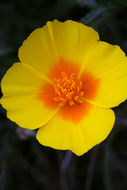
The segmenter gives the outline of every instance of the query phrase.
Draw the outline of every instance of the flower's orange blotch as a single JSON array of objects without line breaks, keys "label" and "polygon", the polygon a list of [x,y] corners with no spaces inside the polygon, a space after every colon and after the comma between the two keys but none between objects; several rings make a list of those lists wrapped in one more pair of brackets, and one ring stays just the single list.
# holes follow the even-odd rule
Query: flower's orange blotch
[{"label": "flower's orange blotch", "polygon": [[54,108],[58,107],[58,103],[54,101],[54,99],[56,95],[55,96],[53,85],[49,84],[50,83],[46,83],[41,87],[39,95],[37,96],[37,100],[38,99],[43,102],[45,106],[51,109],[56,109]]},{"label": "flower's orange blotch", "polygon": [[60,58],[58,62],[59,63],[57,63],[52,67],[51,68],[48,74],[48,76],[51,80],[55,80],[53,79],[58,78],[56,79],[61,78],[61,73],[63,72],[68,76],[66,77],[70,77],[70,75],[74,73],[76,75],[78,75],[80,70],[80,69],[79,65],[71,61],[67,61],[62,58]]},{"label": "flower's orange blotch", "polygon": [[91,99],[89,100],[93,100],[96,96],[98,92],[101,80],[100,78],[96,78],[90,73],[86,71],[85,71],[81,74],[80,78],[82,82],[83,86],[82,89],[83,87],[84,93],[84,98],[88,100]]},{"label": "flower's orange blotch", "polygon": [[57,108],[55,107],[60,107],[59,114],[62,117],[75,123],[77,123],[81,121],[84,117],[86,117],[89,112],[90,108],[90,104],[84,101],[86,97],[87,101],[90,98],[95,98],[97,93],[100,82],[100,79],[97,79],[91,74],[86,71],[83,72],[79,78],[80,69],[78,64],[69,61],[65,61],[62,59],[60,59],[59,62],[52,67],[51,68],[48,74],[48,76],[53,82],[53,84],[45,83],[41,88],[40,93],[38,97],[39,100],[43,101],[44,105],[49,108],[52,109]]},{"label": "flower's orange blotch", "polygon": [[76,103],[72,106],[68,105],[68,104],[63,107],[59,110],[59,115],[65,120],[69,120],[74,123],[79,123],[83,118],[87,117],[87,116],[89,113],[91,106],[91,105],[86,102],[81,103],[83,104]]}]

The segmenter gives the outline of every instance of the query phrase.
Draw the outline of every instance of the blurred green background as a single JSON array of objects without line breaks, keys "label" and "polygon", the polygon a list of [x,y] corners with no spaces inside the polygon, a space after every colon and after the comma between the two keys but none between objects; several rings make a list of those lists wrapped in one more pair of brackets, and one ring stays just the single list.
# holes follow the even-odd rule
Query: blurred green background
[{"label": "blurred green background", "polygon": [[[0,190],[83,190],[127,190],[127,101],[117,108],[114,109],[116,114],[116,123],[112,131],[106,140],[82,156],[78,157],[69,151],[59,151],[44,147],[39,144],[35,138],[35,132],[31,132],[20,128],[6,118],[6,111],[0,106]],[[0,0],[0,81],[4,74],[11,65],[18,60],[18,49],[26,37],[36,28],[44,25],[48,20],[52,20],[56,18],[62,21],[69,19],[75,20],[91,26],[99,32],[101,40],[103,40],[118,45],[127,53],[127,0]],[[2,96],[1,91],[0,96]]]}]

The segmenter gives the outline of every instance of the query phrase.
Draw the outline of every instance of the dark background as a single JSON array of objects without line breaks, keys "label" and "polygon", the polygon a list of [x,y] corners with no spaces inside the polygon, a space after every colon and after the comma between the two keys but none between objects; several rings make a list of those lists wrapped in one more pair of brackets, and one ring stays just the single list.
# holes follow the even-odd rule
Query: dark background
[{"label": "dark background", "polygon": [[[116,123],[111,133],[105,141],[91,150],[87,153],[80,157],[73,154],[69,151],[59,151],[41,146],[37,141],[35,137],[35,133],[20,128],[6,118],[6,111],[0,107],[0,190],[81,190],[127,190],[127,101],[117,108],[114,109],[116,114]],[[0,81],[6,71],[12,64],[18,60],[18,49],[26,37],[36,28],[44,25],[49,20],[56,18],[62,21],[69,19],[75,20],[91,26],[99,32],[101,40],[103,40],[118,45],[127,53],[127,0],[0,0]],[[1,91],[0,96],[2,96]]]}]

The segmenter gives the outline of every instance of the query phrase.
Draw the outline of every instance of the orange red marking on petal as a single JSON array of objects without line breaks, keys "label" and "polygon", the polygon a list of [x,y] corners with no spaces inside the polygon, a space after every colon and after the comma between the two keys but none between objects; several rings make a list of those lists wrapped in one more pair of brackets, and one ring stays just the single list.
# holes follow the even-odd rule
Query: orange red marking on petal
[{"label": "orange red marking on petal", "polygon": [[83,86],[82,88],[84,91],[84,98],[88,100],[93,100],[96,96],[99,89],[100,83],[101,83],[101,79],[100,78],[96,78],[90,73],[86,71],[85,71],[81,74],[80,78],[82,82]]},{"label": "orange red marking on petal", "polygon": [[84,102],[80,104],[76,102],[73,106],[71,106],[68,104],[67,104],[60,109],[59,111],[59,115],[65,120],[69,120],[74,123],[79,123],[83,118],[87,116],[87,113],[88,115],[91,107],[91,105],[86,102]]}]

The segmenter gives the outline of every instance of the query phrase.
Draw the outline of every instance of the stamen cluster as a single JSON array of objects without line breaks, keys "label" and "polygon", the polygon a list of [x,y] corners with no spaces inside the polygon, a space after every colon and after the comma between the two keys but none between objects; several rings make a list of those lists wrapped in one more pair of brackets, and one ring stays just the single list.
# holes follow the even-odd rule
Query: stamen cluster
[{"label": "stamen cluster", "polygon": [[75,104],[75,102],[81,103],[80,104],[84,102],[82,98],[84,94],[83,90],[82,89],[82,83],[80,79],[74,74],[72,74],[69,78],[64,71],[63,73],[62,71],[61,76],[62,77],[58,79],[54,79],[54,89],[56,96],[54,99],[54,101],[59,102],[59,105],[63,106],[64,105],[67,103],[69,103],[70,106],[71,104],[71,106]]}]

